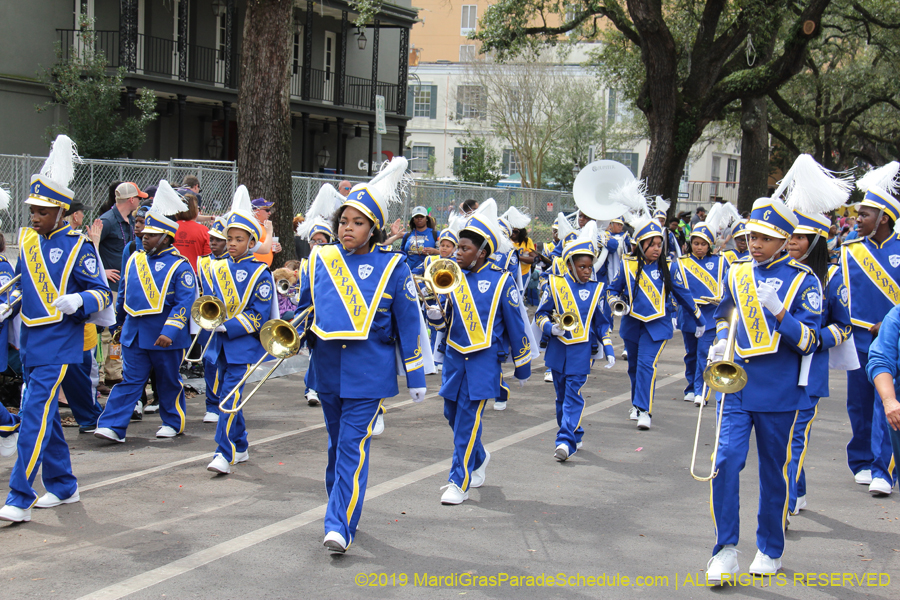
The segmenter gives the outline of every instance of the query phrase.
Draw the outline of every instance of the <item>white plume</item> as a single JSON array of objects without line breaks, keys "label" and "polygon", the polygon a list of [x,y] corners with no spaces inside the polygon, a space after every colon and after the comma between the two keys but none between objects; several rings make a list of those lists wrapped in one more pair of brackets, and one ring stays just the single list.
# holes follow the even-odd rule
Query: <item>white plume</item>
[{"label": "white plume", "polygon": [[84,163],[77,152],[76,146],[73,140],[65,135],[59,135],[53,143],[51,149],[50,153],[40,172],[41,175],[68,187],[73,179],[75,170],[75,163]]},{"label": "white plume", "polygon": [[900,163],[893,161],[886,165],[871,170],[857,180],[856,187],[864,193],[870,189],[876,188],[887,192],[892,195],[897,195],[900,184],[900,179],[896,178],[900,170]]},{"label": "white plume", "polygon": [[809,154],[801,154],[783,178],[772,197],[779,198],[784,194],[785,204],[790,208],[806,214],[825,213],[831,212],[845,203],[853,187],[852,177],[847,176],[839,177],[819,164]]},{"label": "white plume", "polygon": [[153,200],[150,210],[151,211],[164,216],[171,216],[187,210],[188,208],[182,196],[176,192],[165,179],[159,181],[158,188]]},{"label": "white plume", "polygon": [[575,239],[564,246],[568,246],[574,244],[585,242],[592,242],[596,254],[597,249],[597,241],[599,234],[599,232],[596,221],[591,220],[581,229],[578,235]]},{"label": "white plume", "polygon": [[652,212],[655,213],[658,209],[667,214],[671,203],[660,197],[662,196],[657,195],[652,202]]},{"label": "white plume", "polygon": [[464,226],[469,218],[462,214],[455,209],[452,209],[448,219],[448,225],[446,229],[457,235]]},{"label": "white plume", "polygon": [[323,221],[330,226],[330,221],[336,206],[340,206],[345,198],[330,184],[324,184],[319,191],[306,213],[304,222],[299,224],[296,230],[296,235],[302,239],[308,240],[309,232],[315,224]]},{"label": "white plume", "polygon": [[0,186],[0,210],[5,210],[8,208],[10,201],[10,196],[6,189]]},{"label": "white plume", "polygon": [[495,251],[501,253],[509,252],[513,247],[511,242],[500,227],[498,220],[498,212],[496,202],[493,198],[489,199],[481,203],[472,216],[479,216],[481,221],[491,232],[498,241],[498,247]]},{"label": "white plume", "polygon": [[638,179],[634,179],[614,189],[610,195],[611,201],[624,205],[636,216],[641,215],[650,216],[646,195],[646,183]]},{"label": "white plume", "polygon": [[527,213],[527,209],[521,210],[516,207],[512,206],[502,215],[502,218],[506,219],[514,229],[525,229],[531,221],[531,216]]},{"label": "white plume", "polygon": [[406,158],[401,156],[396,156],[389,162],[383,163],[380,172],[366,184],[358,184],[353,188],[364,187],[377,191],[374,195],[376,201],[385,203],[382,207],[387,216],[390,204],[400,202],[405,192],[414,182],[412,177],[408,172],[408,162]]},{"label": "white plume", "polygon": [[557,236],[560,241],[564,241],[566,237],[576,230],[572,224],[564,213],[560,212],[556,220],[557,226]]},{"label": "white plume", "polygon": [[233,198],[230,212],[235,212],[239,210],[251,215],[253,214],[252,204],[249,192],[245,185],[240,185],[235,191]]},{"label": "white plume", "polygon": [[719,237],[725,231],[729,230],[730,225],[741,220],[740,215],[734,205],[728,202],[716,202],[710,209],[704,221],[712,232],[714,236]]}]

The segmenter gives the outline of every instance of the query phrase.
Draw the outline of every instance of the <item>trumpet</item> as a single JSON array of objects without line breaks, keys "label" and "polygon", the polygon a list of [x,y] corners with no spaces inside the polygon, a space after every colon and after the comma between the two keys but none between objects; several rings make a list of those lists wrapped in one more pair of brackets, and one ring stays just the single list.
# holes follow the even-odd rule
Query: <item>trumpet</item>
[{"label": "trumpet", "polygon": [[[191,317],[201,328],[211,332],[219,326],[226,320],[227,314],[224,302],[220,299],[211,295],[205,295],[195,300],[191,308]],[[215,334],[211,333],[210,337],[197,358],[190,358],[190,354],[196,343],[199,336],[195,336],[193,341],[184,355],[183,362],[194,364],[201,362]]]},{"label": "trumpet", "polygon": [[[260,330],[260,341],[266,352],[246,373],[242,378],[219,404],[219,411],[231,414],[238,412],[262,386],[286,358],[295,355],[299,351],[302,341],[306,335],[306,331],[298,333],[296,327],[314,313],[311,305],[294,318],[291,322],[281,319],[273,319],[265,322]],[[252,391],[242,397],[235,407],[229,409],[225,405],[246,382],[250,376],[266,359],[270,355],[278,359]]]},{"label": "trumpet", "polygon": [[[460,285],[463,276],[460,268],[454,260],[444,258],[433,261],[425,270],[423,276],[413,276],[421,300],[427,306],[430,301],[435,301],[444,321],[446,321],[446,315],[437,296],[450,293]],[[420,283],[424,284],[426,291],[422,290]]]},{"label": "trumpet", "polygon": [[745,370],[733,360],[738,323],[738,309],[735,308],[731,318],[729,332],[722,361],[709,361],[704,371],[704,385],[701,395],[703,396],[698,413],[697,423],[691,461],[691,476],[698,481],[709,481],[717,476],[718,472],[715,468],[719,442],[725,397],[720,400],[716,424],[716,432],[713,453],[711,459],[712,464],[710,474],[704,478],[694,473],[694,466],[699,438],[703,406],[710,389],[722,393],[734,393],[741,390],[747,384],[747,375]]},{"label": "trumpet", "polygon": [[609,304],[612,315],[616,317],[621,317],[626,315],[630,312],[630,308],[627,302],[619,296],[616,296],[609,299]]},{"label": "trumpet", "polygon": [[578,326],[578,315],[574,312],[568,311],[561,314],[554,312],[551,316],[551,321],[565,331],[571,332],[576,330]]},{"label": "trumpet", "polygon": [[292,287],[288,279],[279,279],[276,283],[276,288],[278,293],[282,295],[287,295]]}]

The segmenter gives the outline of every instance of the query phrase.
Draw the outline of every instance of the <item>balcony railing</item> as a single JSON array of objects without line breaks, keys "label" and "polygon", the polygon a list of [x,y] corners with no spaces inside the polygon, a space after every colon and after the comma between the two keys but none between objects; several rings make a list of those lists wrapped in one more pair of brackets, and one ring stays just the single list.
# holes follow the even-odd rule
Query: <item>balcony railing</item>
[{"label": "balcony railing", "polygon": [[[135,73],[177,79],[181,77],[180,66],[179,43],[175,40],[137,34],[134,69],[127,69]],[[239,70],[239,56],[233,59],[231,68],[233,83],[226,81],[225,55],[219,50],[194,44],[187,44],[184,79],[190,82],[236,89]],[[341,99],[338,73],[308,67],[296,67],[290,82],[290,95],[297,99],[339,105]],[[73,60],[87,51],[105,54],[109,68],[117,68],[121,65],[120,32],[96,30],[91,32],[94,37],[93,49],[86,49],[82,31],[58,29],[64,62]],[[372,80],[351,76],[343,76],[343,106],[365,110],[372,109]],[[386,112],[396,113],[400,85],[378,81],[375,92],[385,97]],[[304,96],[303,83],[304,69],[309,69],[310,81],[308,93]]]}]

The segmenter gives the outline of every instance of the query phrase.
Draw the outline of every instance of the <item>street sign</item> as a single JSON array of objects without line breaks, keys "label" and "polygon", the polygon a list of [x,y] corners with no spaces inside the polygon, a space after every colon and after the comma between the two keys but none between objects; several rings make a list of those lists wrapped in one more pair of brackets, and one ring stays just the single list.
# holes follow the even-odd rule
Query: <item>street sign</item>
[{"label": "street sign", "polygon": [[385,121],[385,100],[384,96],[376,95],[376,132],[381,135],[386,135],[387,133]]},{"label": "street sign", "polygon": [[551,202],[547,202],[546,205],[548,213],[553,211],[553,203]]}]

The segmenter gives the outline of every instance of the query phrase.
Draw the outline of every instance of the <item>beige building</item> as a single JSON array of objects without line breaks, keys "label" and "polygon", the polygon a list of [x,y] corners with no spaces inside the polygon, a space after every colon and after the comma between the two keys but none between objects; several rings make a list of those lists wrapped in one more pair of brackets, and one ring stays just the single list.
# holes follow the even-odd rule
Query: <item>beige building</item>
[{"label": "beige building", "polygon": [[492,3],[485,0],[478,1],[468,0],[417,0],[413,3],[419,8],[419,22],[412,27],[410,40],[411,64],[417,61],[433,63],[438,61],[467,62],[475,56],[479,45],[477,41],[467,39],[467,35],[476,30],[478,21],[483,15],[485,9]]}]

